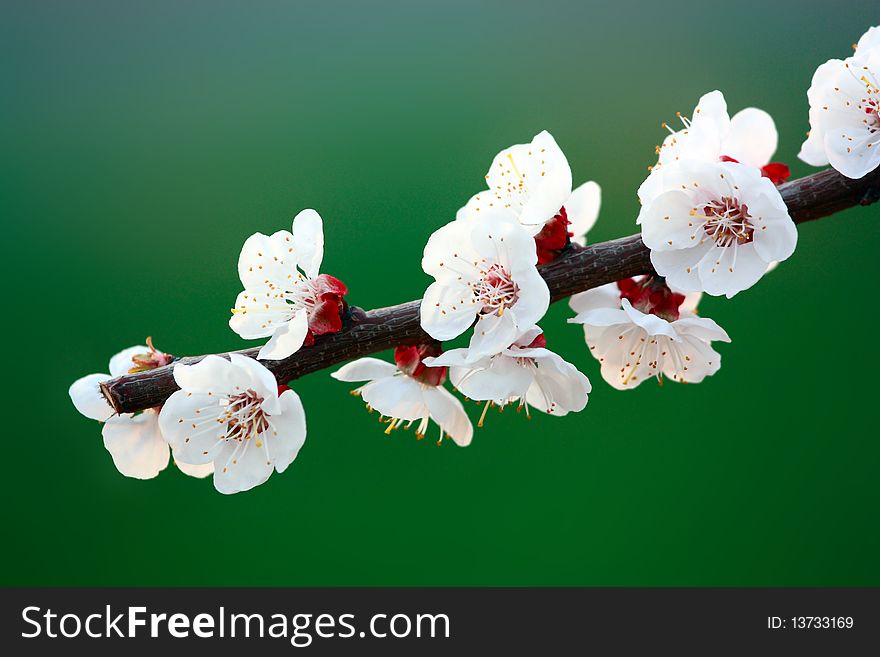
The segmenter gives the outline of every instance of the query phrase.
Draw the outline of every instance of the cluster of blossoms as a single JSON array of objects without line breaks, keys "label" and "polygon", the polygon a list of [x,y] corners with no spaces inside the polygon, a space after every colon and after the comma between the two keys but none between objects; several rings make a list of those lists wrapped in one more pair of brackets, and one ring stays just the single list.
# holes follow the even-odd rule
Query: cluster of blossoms
[{"label": "cluster of blossoms", "polygon": [[[425,246],[421,267],[433,279],[420,304],[420,325],[431,341],[396,346],[393,363],[370,357],[348,363],[331,375],[339,381],[361,384],[351,392],[378,414],[387,434],[412,427],[420,440],[435,422],[439,444],[447,437],[460,446],[470,445],[475,430],[463,405],[446,384],[483,407],[477,426],[483,426],[488,408],[508,406],[558,417],[585,409],[592,384],[582,372],[550,349],[540,326],[552,297],[539,268],[584,243],[598,217],[602,193],[594,181],[573,188],[570,164],[552,136],[544,130],[526,144],[512,145],[495,156],[485,177],[486,188],[470,198],[450,222],[433,233]],[[649,250],[654,273],[619,281],[574,295],[569,304],[605,381],[616,389],[631,389],[650,379],[697,383],[720,370],[721,358],[711,344],[731,339],[713,320],[696,315],[701,294],[730,297],[749,288],[795,249],[798,234],[778,188],[790,175],[787,165],[772,161],[779,138],[772,118],[762,110],[747,107],[730,118],[722,92],[712,91],[700,99],[690,119],[679,114],[681,129],[673,130],[656,149],[657,161],[638,190],[640,237]],[[194,364],[180,363],[148,342],[113,356],[107,374],[90,374],[71,385],[70,395],[79,412],[103,423],[104,444],[122,475],[145,479],[157,476],[172,458],[182,471],[197,478],[212,474],[216,489],[226,494],[248,490],[289,467],[306,441],[306,419],[300,398],[259,361],[239,354],[208,356]],[[341,331],[349,314],[344,283],[320,270],[324,250],[323,223],[317,212],[306,209],[295,217],[291,231],[252,235],[243,246],[237,267],[244,290],[237,296],[229,325],[241,338],[266,340],[257,357],[265,362],[286,359],[321,336]],[[852,58],[829,61],[818,69],[809,92],[811,130],[799,156],[812,165],[829,164],[848,177],[862,177],[880,165],[880,29],[874,27],[862,37]],[[161,406],[133,414],[117,414],[106,402],[100,385],[113,377],[171,365],[178,389]],[[444,352],[442,343],[463,337],[468,344]]]}]

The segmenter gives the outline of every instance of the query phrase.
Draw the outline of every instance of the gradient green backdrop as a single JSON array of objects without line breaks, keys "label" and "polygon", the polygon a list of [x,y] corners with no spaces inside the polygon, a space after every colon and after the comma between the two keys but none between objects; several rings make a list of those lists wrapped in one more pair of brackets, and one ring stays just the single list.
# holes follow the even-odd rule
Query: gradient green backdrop
[{"label": "gradient green backdrop", "polygon": [[604,207],[592,242],[635,233],[636,190],[676,109],[688,114],[702,93],[720,87],[734,111],[754,103],[777,118],[781,158],[800,176],[812,170],[795,159],[807,125],[806,90],[816,65],[841,55],[879,16],[868,2],[581,3],[577,2],[224,3],[4,2],[0,30],[4,316],[3,320],[2,583],[37,585],[345,585],[880,585],[880,483],[876,383],[878,209],[858,209],[803,227],[796,256],[734,300],[707,298],[700,309],[731,334],[720,373],[699,386],[649,384],[621,393],[603,383],[565,304],[554,305],[543,323],[551,345],[590,375],[595,389],[586,412],[562,419],[493,414],[468,449],[416,440],[409,432],[387,437],[345,385],[320,372],[295,383],[308,412],[309,438],[293,467],[252,492],[227,497],[171,468],[150,482],[119,476],[101,442],[100,427],[75,413],[66,391],[75,377],[105,369],[109,355],[152,334],[160,348],[183,355],[246,346],[226,325],[238,287],[235,263],[248,234],[281,230],[302,207],[316,207],[324,218],[327,244],[324,270],[347,282],[352,303],[371,308],[417,298],[429,282],[418,266],[424,242],[480,185],[495,152],[548,128],[568,155],[576,182],[595,178],[603,187]]}]

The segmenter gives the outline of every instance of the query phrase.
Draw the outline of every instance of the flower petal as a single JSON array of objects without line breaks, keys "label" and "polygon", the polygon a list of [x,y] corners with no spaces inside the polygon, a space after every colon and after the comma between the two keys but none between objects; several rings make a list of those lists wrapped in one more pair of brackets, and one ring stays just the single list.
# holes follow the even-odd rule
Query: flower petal
[{"label": "flower petal", "polygon": [[297,256],[294,252],[294,238],[290,232],[281,230],[268,237],[261,233],[252,234],[245,242],[239,257],[238,268],[241,283],[247,289],[251,288],[278,287],[287,284],[292,278],[296,279],[299,274],[296,270]]},{"label": "flower petal", "polygon": [[732,117],[730,123],[730,131],[723,141],[721,146],[722,154],[733,158],[739,162],[754,167],[760,168],[769,163],[776,150],[778,142],[778,134],[772,117],[765,111],[755,108],[745,108]]},{"label": "flower petal", "polygon": [[170,452],[168,445],[163,438],[159,430],[158,415],[155,411],[149,410],[136,415],[122,415],[111,418],[105,423],[102,431],[104,446],[111,453],[115,467],[125,476],[140,479],[152,479],[168,466]]},{"label": "flower petal", "polygon": [[314,209],[305,209],[295,216],[292,227],[293,243],[297,264],[308,277],[313,279],[318,276],[323,257],[324,245],[323,224],[320,216]]},{"label": "flower petal", "polygon": [[268,446],[270,458],[277,472],[282,473],[295,459],[306,438],[306,416],[300,398],[293,390],[287,390],[279,396],[280,412],[269,417],[271,428],[266,434],[266,442]]},{"label": "flower petal", "polygon": [[428,416],[428,410],[423,397],[423,386],[409,376],[402,375],[392,377],[382,378],[367,384],[361,388],[361,395],[364,402],[383,415],[406,420],[418,420]]},{"label": "flower petal", "polygon": [[185,463],[196,465],[212,462],[223,452],[227,430],[226,424],[219,422],[223,409],[217,396],[204,393],[191,393],[181,390],[172,394],[163,406],[159,415],[159,425],[162,435],[174,450],[176,457]]},{"label": "flower petal", "polygon": [[[607,308],[620,309],[620,291],[616,283],[610,283],[605,285],[573,295],[569,301],[569,305],[575,313],[581,313],[598,308]],[[573,319],[569,322],[575,322],[582,323],[577,320]]]},{"label": "flower petal", "polygon": [[244,339],[257,339],[270,336],[277,328],[290,320],[296,308],[286,301],[282,290],[276,286],[261,285],[242,291],[237,297],[229,323],[230,328]]},{"label": "flower petal", "polygon": [[250,438],[241,442],[230,441],[231,445],[227,446],[215,463],[213,482],[216,490],[225,494],[232,494],[249,490],[265,482],[274,470],[269,455],[266,441],[260,441],[256,438]]},{"label": "flower petal", "polygon": [[248,389],[252,390],[264,399],[262,409],[269,413],[277,413],[278,383],[274,374],[267,368],[256,360],[236,353],[231,353],[229,356],[231,364],[247,375],[248,380],[238,384],[240,389],[234,390],[238,392]]},{"label": "flower petal", "polygon": [[121,351],[113,356],[110,360],[109,365],[109,371],[112,377],[120,376],[129,372],[134,366],[132,358],[137,355],[150,353],[150,349],[144,345],[133,346]]},{"label": "flower petal", "polygon": [[102,422],[106,421],[116,413],[106,400],[100,390],[99,384],[112,378],[111,375],[96,373],[80,378],[69,387],[69,395],[77,411],[86,417]]},{"label": "flower petal", "polygon": [[515,358],[501,354],[488,358],[466,365],[453,367],[450,372],[450,378],[453,386],[470,399],[477,401],[494,401],[504,405],[510,398],[523,396],[533,381],[533,374],[529,369],[518,364]]},{"label": "flower petal", "polygon": [[449,282],[436,281],[427,288],[420,306],[420,319],[422,328],[435,339],[443,341],[450,340],[464,333],[473,323],[478,311],[472,290],[464,283],[455,281]]},{"label": "flower petal", "polygon": [[475,357],[497,354],[511,345],[517,339],[519,330],[513,311],[509,311],[500,316],[495,314],[480,315],[468,347],[469,352]]},{"label": "flower petal", "polygon": [[424,393],[424,398],[430,411],[430,416],[457,445],[463,447],[471,443],[473,435],[473,426],[460,401],[444,388],[438,386],[426,389]]},{"label": "flower petal", "polygon": [[601,204],[601,187],[595,182],[589,181],[576,188],[565,203],[565,208],[570,225],[569,230],[573,234],[572,241],[585,246],[587,233],[592,229],[599,215]]},{"label": "flower petal", "polygon": [[236,373],[234,366],[225,358],[214,355],[209,355],[193,365],[176,364],[173,368],[173,375],[176,383],[183,390],[190,393],[210,393],[215,396],[220,395],[225,395],[232,391],[235,384]]},{"label": "flower petal", "polygon": [[370,357],[364,357],[351,362],[345,365],[335,372],[331,373],[331,377],[341,381],[352,382],[368,381],[392,376],[398,371],[395,365],[379,359]]},{"label": "flower petal", "polygon": [[203,479],[213,474],[214,470],[214,466],[213,462],[197,465],[189,464],[179,460],[172,450],[172,457],[177,468],[186,475],[194,478]]},{"label": "flower petal", "polygon": [[276,328],[269,341],[263,346],[258,354],[258,358],[265,360],[280,360],[290,356],[302,347],[308,332],[308,316],[305,308],[300,308],[288,322]]}]

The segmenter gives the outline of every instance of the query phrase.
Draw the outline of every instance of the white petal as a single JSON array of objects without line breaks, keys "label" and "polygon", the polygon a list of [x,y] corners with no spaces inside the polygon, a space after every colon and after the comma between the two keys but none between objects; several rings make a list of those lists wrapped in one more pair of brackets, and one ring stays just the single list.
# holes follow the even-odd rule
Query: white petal
[{"label": "white petal", "polygon": [[673,323],[676,333],[680,336],[688,335],[706,341],[711,341],[716,340],[726,342],[731,342],[730,338],[726,331],[718,325],[715,321],[708,318],[700,317],[685,317],[678,320]]},{"label": "white petal", "polygon": [[570,363],[550,351],[547,356],[539,360],[537,374],[526,395],[526,402],[543,412],[554,415],[564,415],[569,412],[579,412],[586,406],[591,386],[588,378]]},{"label": "white petal", "polygon": [[665,251],[687,249],[696,245],[702,234],[701,224],[703,220],[694,216],[695,209],[694,202],[688,194],[678,189],[661,194],[652,201],[640,209],[639,220],[643,242],[653,251]]},{"label": "white petal", "polygon": [[273,472],[273,466],[268,455],[266,441],[260,441],[255,438],[250,438],[240,443],[235,441],[230,441],[236,448],[230,449],[232,445],[227,446],[219,458],[215,460],[215,468],[213,482],[216,490],[225,494],[232,494],[249,490],[265,482]]},{"label": "white petal", "polygon": [[526,393],[534,378],[531,370],[518,364],[515,358],[503,355],[497,355],[491,358],[486,358],[469,365],[453,367],[450,373],[451,383],[466,397],[478,401],[496,401],[503,403],[513,397],[521,397]]},{"label": "white petal", "polygon": [[620,308],[597,307],[585,310],[569,320],[571,323],[575,323],[599,327],[631,324],[632,323],[628,314]]},{"label": "white petal", "polygon": [[510,308],[515,313],[516,319],[520,331],[539,323],[549,309],[550,297],[549,289],[546,282],[534,266],[522,270],[514,272],[512,277],[518,288],[518,297],[516,301]]},{"label": "white petal", "polygon": [[862,37],[858,41],[856,47],[856,57],[862,57],[866,55],[866,51],[877,48],[880,48],[880,27],[875,26],[868,29]]},{"label": "white petal", "polygon": [[668,322],[660,317],[652,314],[646,314],[632,307],[631,303],[628,299],[622,298],[621,305],[623,310],[629,318],[632,323],[644,329],[647,334],[652,336],[663,335],[673,338],[677,337],[673,326]]},{"label": "white petal", "polygon": [[367,381],[392,376],[398,371],[395,365],[379,359],[370,357],[366,357],[350,362],[331,374],[332,377],[340,381],[353,382]]},{"label": "white petal", "polygon": [[296,279],[297,275],[293,236],[287,231],[279,231],[270,236],[259,233],[253,234],[245,241],[239,258],[238,269],[241,282],[245,288],[261,289],[271,285],[278,287],[287,284],[291,277]]},{"label": "white petal", "polygon": [[137,355],[148,354],[150,351],[148,347],[144,345],[130,347],[114,355],[109,362],[109,372],[114,377],[120,376],[129,372],[134,366],[132,358]]},{"label": "white petal", "polygon": [[466,208],[475,212],[482,212],[495,208],[508,208],[518,216],[521,223],[529,228],[533,235],[539,232],[544,223],[557,214],[571,193],[571,172],[567,160],[551,135],[545,131],[536,136],[530,144],[518,144],[504,150],[495,157],[486,176],[489,189],[473,197]]},{"label": "white petal", "polygon": [[159,431],[158,416],[155,411],[149,410],[134,416],[124,415],[111,418],[105,423],[102,431],[104,446],[111,454],[115,467],[125,476],[140,479],[150,479],[166,468],[169,461],[169,448]]},{"label": "white petal", "polygon": [[688,336],[681,342],[670,346],[670,351],[675,351],[675,357],[669,357],[664,360],[663,374],[673,380],[691,383],[700,383],[705,377],[717,372],[720,367],[721,356],[712,349],[709,344],[695,337]]},{"label": "white petal", "polygon": [[106,400],[100,390],[99,384],[112,378],[110,375],[96,373],[80,378],[69,387],[69,395],[77,411],[86,417],[102,422],[106,421],[116,413]]},{"label": "white petal", "polygon": [[423,386],[409,376],[402,375],[380,379],[367,384],[361,389],[362,399],[380,414],[405,420],[418,420],[428,416],[428,410],[422,395]]},{"label": "white petal", "polygon": [[177,458],[189,464],[198,465],[214,461],[224,451],[227,426],[217,421],[221,414],[220,400],[217,396],[204,393],[189,393],[181,389],[172,394],[163,406],[159,415],[159,425],[162,435],[174,450]]},{"label": "white petal", "polygon": [[277,472],[281,473],[293,462],[304,443],[306,436],[306,422],[305,413],[299,396],[292,390],[287,390],[279,397],[280,413],[272,415],[269,419],[271,427],[265,434],[265,439],[268,445],[270,458]]},{"label": "white petal", "polygon": [[465,281],[475,280],[477,276],[475,265],[479,258],[471,243],[472,221],[463,218],[462,220],[450,222],[437,230],[430,236],[425,247],[421,264],[424,271],[439,281],[456,281],[461,277]]},{"label": "white petal", "polygon": [[214,466],[213,462],[196,465],[186,463],[179,460],[172,451],[172,457],[179,470],[188,476],[195,478],[202,479],[212,475],[214,471]]},{"label": "white petal", "polygon": [[250,381],[238,384],[243,388],[252,390],[264,399],[262,406],[263,410],[271,414],[278,412],[277,402],[278,398],[278,383],[274,374],[258,361],[240,354],[230,353],[230,360],[231,364],[247,375]]},{"label": "white petal", "polygon": [[322,219],[314,209],[306,209],[297,214],[293,221],[292,230],[296,259],[299,266],[310,279],[318,276],[323,257],[324,245],[324,240]]},{"label": "white petal", "polygon": [[609,308],[620,309],[620,291],[616,283],[610,283],[572,296],[569,301],[569,305],[575,313],[582,313],[597,308]]},{"label": "white petal", "polygon": [[476,305],[472,291],[468,286],[460,282],[446,282],[437,281],[427,288],[420,306],[420,315],[421,327],[435,339],[443,341],[450,340],[465,332],[473,323],[479,309]]},{"label": "white petal", "polygon": [[279,327],[289,321],[296,311],[296,307],[286,301],[283,290],[276,286],[261,285],[244,290],[237,296],[234,308],[229,323],[230,328],[244,339],[257,339],[270,336]]},{"label": "white petal", "polygon": [[774,121],[768,113],[756,108],[746,108],[732,117],[730,124],[730,131],[721,146],[722,154],[733,158],[743,164],[759,168],[769,163],[777,148],[778,136]]},{"label": "white petal", "polygon": [[582,245],[586,245],[586,236],[595,224],[599,214],[601,205],[601,187],[595,182],[589,181],[576,188],[565,203],[567,217],[570,223],[569,231],[573,234],[572,241]]},{"label": "white petal", "polygon": [[196,364],[190,365],[176,364],[173,369],[173,375],[176,383],[182,390],[192,393],[211,393],[215,396],[228,394],[239,381],[240,375],[229,361],[219,356],[213,355],[208,355]]},{"label": "white petal", "polygon": [[699,274],[699,263],[712,248],[713,244],[707,240],[702,244],[689,249],[684,249],[669,251],[652,251],[650,255],[652,264],[657,273],[665,277],[668,285],[682,291],[693,292],[700,291],[702,287]]},{"label": "white petal", "polygon": [[280,360],[290,356],[301,348],[308,332],[308,318],[306,309],[300,308],[288,322],[276,328],[269,341],[263,346],[258,354],[258,358],[266,360]]},{"label": "white petal", "polygon": [[511,345],[519,335],[516,320],[512,311],[507,311],[501,316],[493,314],[480,316],[476,325],[468,347],[470,354],[475,357],[497,354]]},{"label": "white petal", "polygon": [[439,386],[426,388],[424,397],[430,412],[431,417],[456,444],[463,447],[471,443],[473,435],[473,426],[460,401],[444,388]]},{"label": "white petal", "polygon": [[754,242],[736,246],[726,247],[713,247],[699,264],[699,273],[702,289],[708,294],[718,296],[724,295],[730,298],[739,292],[751,287],[763,276],[767,268],[767,261],[762,258],[756,250]]},{"label": "white petal", "polygon": [[502,211],[485,212],[479,221],[467,223],[471,228],[470,239],[477,254],[489,262],[495,262],[513,271],[525,270],[537,263],[537,254],[534,238],[524,227],[510,218],[509,214]]}]

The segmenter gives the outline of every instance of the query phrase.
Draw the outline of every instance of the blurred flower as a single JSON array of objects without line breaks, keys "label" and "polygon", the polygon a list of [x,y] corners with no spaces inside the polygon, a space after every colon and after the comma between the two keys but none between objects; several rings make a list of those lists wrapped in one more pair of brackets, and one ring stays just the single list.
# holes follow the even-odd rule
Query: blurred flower
[{"label": "blurred flower", "polygon": [[353,394],[360,395],[370,410],[374,409],[381,414],[381,420],[388,424],[386,435],[401,427],[408,429],[413,423],[418,422],[415,432],[419,439],[425,436],[430,419],[440,426],[439,444],[447,434],[458,446],[469,446],[473,435],[473,427],[460,402],[442,385],[446,377],[446,367],[428,367],[424,360],[441,352],[439,342],[426,345],[399,347],[395,351],[396,366],[375,358],[362,358],[347,364],[330,375],[338,380],[349,382],[368,381],[364,385],[354,390]]},{"label": "blurred flower", "polygon": [[699,295],[685,295],[674,292],[661,280],[645,277],[637,280],[629,279],[574,295],[570,300],[570,306],[578,314],[568,322],[583,324],[586,342],[592,354],[601,364],[601,373],[606,382],[618,389],[634,388],[647,379],[655,377],[662,383],[663,375],[678,382],[697,383],[720,369],[720,355],[710,347],[713,340],[730,342],[728,334],[711,319],[696,317],[695,312]]},{"label": "blurred flower", "polygon": [[[116,468],[125,476],[141,479],[150,479],[166,468],[169,460],[169,447],[159,431],[158,409],[148,409],[140,413],[117,415],[101,393],[99,385],[103,382],[124,374],[145,371],[168,364],[171,360],[170,356],[155,349],[149,337],[146,345],[129,347],[112,357],[109,364],[109,374],[90,374],[76,381],[69,389],[69,394],[77,410],[86,417],[104,423],[102,431],[104,446],[110,453]],[[179,462],[175,457],[175,462],[181,470],[188,475],[201,478],[210,474],[210,469]]]},{"label": "blurred flower", "polygon": [[243,246],[238,265],[239,275],[245,290],[238,295],[229,326],[244,339],[271,338],[258,354],[261,359],[283,359],[296,352],[303,344],[311,345],[315,336],[339,331],[342,326],[341,313],[344,307],[343,297],[347,292],[345,285],[335,277],[318,273],[322,261],[324,238],[321,218],[315,210],[307,209],[299,213],[293,221],[292,232],[279,231],[270,236],[259,233],[252,235]]},{"label": "blurred flower", "polygon": [[159,424],[163,434],[180,458],[192,464],[214,464],[214,486],[220,492],[229,494],[248,490],[266,481],[274,470],[281,473],[293,462],[306,438],[305,416],[299,396],[285,386],[278,386],[273,374],[256,360],[232,353],[229,360],[212,354],[194,365],[176,365],[173,372],[176,383],[181,389],[170,396],[159,414]]},{"label": "blurred flower", "polygon": [[674,131],[664,123],[671,133],[657,149],[658,161],[651,169],[651,173],[638,190],[639,199],[644,205],[663,191],[660,173],[684,160],[698,160],[704,162],[736,162],[758,169],[777,186],[790,176],[789,168],[784,164],[770,161],[777,148],[778,136],[774,121],[768,113],[756,108],[745,108],[730,118],[723,94],[716,90],[702,96],[690,119],[678,113],[684,129]]},{"label": "blurred flower", "polygon": [[830,165],[845,176],[855,179],[862,177],[880,166],[880,27],[871,27],[859,40],[854,55],[843,60],[832,59],[821,65],[815,72],[808,93],[810,130],[799,154],[800,159],[814,166]]},{"label": "blurred flower", "polygon": [[538,264],[549,262],[568,244],[569,237],[573,235],[576,242],[583,243],[586,234],[597,219],[601,200],[600,187],[594,182],[588,182],[572,191],[572,175],[567,159],[550,133],[542,131],[528,144],[513,145],[496,155],[485,177],[489,189],[474,195],[458,214],[458,219],[468,219],[494,209],[506,209],[512,212],[537,243]]},{"label": "blurred flower", "polygon": [[755,168],[730,162],[714,163],[686,160],[657,174],[657,194],[642,207],[638,218],[644,243],[651,249],[651,261],[658,274],[667,278],[670,285],[685,291],[704,291],[710,294],[730,297],[756,283],[766,271],[770,262],[786,260],[793,252],[797,241],[797,231],[778,189]]},{"label": "blurred flower", "polygon": [[425,362],[432,366],[449,366],[451,382],[462,394],[475,401],[486,401],[480,423],[481,427],[487,409],[493,404],[501,407],[518,402],[519,408],[525,407],[527,413],[530,406],[548,414],[560,416],[581,410],[586,406],[591,385],[587,377],[559,356],[546,348],[546,342],[540,328],[534,326],[507,347],[495,355],[472,357],[467,349],[454,349]]},{"label": "blurred flower", "polygon": [[423,270],[437,280],[427,288],[421,304],[421,325],[426,332],[437,340],[450,340],[465,332],[477,319],[470,345],[471,353],[485,355],[497,353],[508,346],[526,329],[541,319],[549,306],[549,290],[536,268],[536,252],[534,239],[502,209],[490,209],[481,212],[478,220],[462,218],[439,229],[431,236],[425,248],[422,263]]}]

